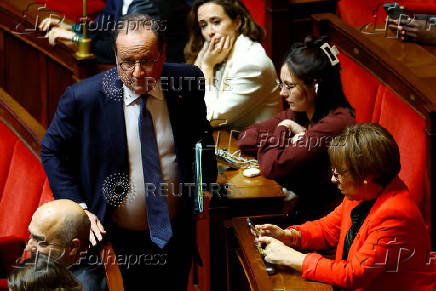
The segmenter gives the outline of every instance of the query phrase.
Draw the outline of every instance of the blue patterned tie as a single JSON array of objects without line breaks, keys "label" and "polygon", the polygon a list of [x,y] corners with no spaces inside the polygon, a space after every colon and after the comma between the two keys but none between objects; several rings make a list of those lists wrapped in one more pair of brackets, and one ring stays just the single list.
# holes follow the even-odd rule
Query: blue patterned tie
[{"label": "blue patterned tie", "polygon": [[139,131],[141,143],[141,151],[146,200],[147,214],[151,240],[155,243],[162,249],[168,242],[173,235],[170,222],[168,207],[164,190],[160,186],[162,182],[162,174],[161,170],[157,143],[153,125],[152,117],[146,106],[147,99],[149,94],[141,96],[140,104]]}]

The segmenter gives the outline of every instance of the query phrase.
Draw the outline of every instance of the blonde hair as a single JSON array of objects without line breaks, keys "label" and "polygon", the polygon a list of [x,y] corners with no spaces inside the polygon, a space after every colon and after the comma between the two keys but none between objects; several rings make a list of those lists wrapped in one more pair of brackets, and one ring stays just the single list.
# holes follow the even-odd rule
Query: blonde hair
[{"label": "blonde hair", "polygon": [[379,125],[374,123],[365,123],[363,124],[357,124],[347,128],[342,134],[333,139],[329,147],[328,151],[332,167],[336,168],[339,173],[344,172],[349,173],[353,180],[354,184],[360,184],[369,176],[373,177],[374,182],[382,186],[387,185],[393,178],[397,176],[401,168],[399,149],[397,144],[392,136],[386,129]]}]

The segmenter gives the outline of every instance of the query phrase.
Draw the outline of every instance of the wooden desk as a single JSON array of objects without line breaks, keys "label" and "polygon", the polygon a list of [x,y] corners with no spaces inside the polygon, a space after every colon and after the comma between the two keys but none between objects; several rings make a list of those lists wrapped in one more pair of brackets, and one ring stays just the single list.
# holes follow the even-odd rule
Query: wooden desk
[{"label": "wooden desk", "polygon": [[[225,222],[233,217],[278,214],[282,214],[284,195],[280,186],[274,181],[261,176],[251,178],[247,178],[242,175],[243,168],[236,170],[230,170],[219,174],[218,183],[229,185],[227,195],[220,197],[214,195],[211,200],[209,210],[210,222],[211,286],[211,290],[222,291],[227,289],[227,284],[226,280],[229,271],[226,259],[226,249],[227,233],[225,228],[229,225]],[[224,148],[231,152],[237,151],[236,138],[230,134],[227,130],[218,130],[214,132],[214,137],[217,142],[217,148],[221,149]]]},{"label": "wooden desk", "polygon": [[[0,5],[0,87],[17,101],[40,123],[47,128],[55,112],[59,98],[64,92],[66,87],[75,83],[98,72],[101,68],[93,61],[80,61],[75,58],[76,45],[70,42],[58,42],[54,47],[50,46],[43,33],[37,31],[37,27],[43,19],[56,12],[44,9],[44,5],[28,0],[1,0]],[[56,19],[61,19],[62,15],[57,14]],[[65,20],[66,24],[72,21]]]},{"label": "wooden desk", "polygon": [[279,290],[333,290],[332,286],[323,283],[308,281],[302,278],[300,273],[292,270],[282,269],[272,276],[268,275],[264,264],[260,254],[254,244],[253,237],[248,228],[245,218],[233,218],[231,224],[234,236],[234,241],[233,246],[229,251],[229,256],[234,256],[233,259],[229,257],[229,261],[236,262],[237,265],[231,265],[231,270],[230,275],[239,274],[237,267],[240,267],[245,275],[245,287],[244,282],[239,280],[242,278],[230,278],[230,282],[235,286],[230,286],[230,290],[249,290],[256,291]]}]

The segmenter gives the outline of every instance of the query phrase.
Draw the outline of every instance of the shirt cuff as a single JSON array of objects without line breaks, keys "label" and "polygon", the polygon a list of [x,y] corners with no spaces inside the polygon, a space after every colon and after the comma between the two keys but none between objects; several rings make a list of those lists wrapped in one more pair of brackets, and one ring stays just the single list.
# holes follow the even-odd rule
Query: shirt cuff
[{"label": "shirt cuff", "polygon": [[79,204],[84,210],[89,208],[87,206],[86,203],[79,203]]}]

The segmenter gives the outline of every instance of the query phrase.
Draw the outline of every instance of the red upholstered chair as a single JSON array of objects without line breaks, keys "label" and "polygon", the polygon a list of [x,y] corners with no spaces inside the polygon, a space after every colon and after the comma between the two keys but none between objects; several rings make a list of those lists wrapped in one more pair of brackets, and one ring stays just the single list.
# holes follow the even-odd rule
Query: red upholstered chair
[{"label": "red upholstered chair", "polygon": [[[29,235],[27,229],[32,215],[38,206],[53,199],[46,176],[38,157],[40,145],[39,140],[45,130],[20,106],[9,97],[4,91],[0,90],[0,198],[0,268],[3,273],[9,273],[14,262],[21,254]],[[7,287],[7,279],[0,279],[0,287]]]},{"label": "red upholstered chair", "polygon": [[[80,19],[83,15],[82,0],[33,0],[42,4],[46,3],[46,8],[54,10],[63,14],[69,19],[76,21]],[[87,14],[93,19],[105,6],[105,1],[101,0],[87,0]]]},{"label": "red upholstered chair", "polygon": [[[361,26],[369,23],[373,23],[373,12],[377,7],[380,4],[388,2],[397,2],[401,5],[403,5],[409,10],[416,13],[436,14],[436,0],[394,0],[390,1],[386,0],[367,0],[363,1],[347,0],[340,0],[337,5],[337,12],[339,17],[352,26]],[[383,8],[379,7],[377,15],[377,24],[383,24],[385,20],[386,14]]]},{"label": "red upholstered chair", "polygon": [[377,90],[379,83],[370,73],[357,64],[344,54],[340,53],[338,57],[340,60],[342,70],[341,71],[341,79],[344,93],[348,100],[355,110],[356,118],[356,122],[370,122],[374,108]]},{"label": "red upholstered chair", "polygon": [[265,28],[265,17],[264,0],[241,0],[241,1],[246,7],[255,21],[260,25]]},{"label": "red upholstered chair", "polygon": [[402,169],[399,174],[408,187],[412,197],[420,208],[427,222],[428,220],[424,206],[429,201],[424,201],[425,197],[430,197],[429,189],[426,185],[426,143],[425,122],[424,118],[415,111],[403,100],[396,94],[377,80],[365,69],[344,54],[339,54],[342,68],[341,74],[341,78],[345,95],[355,109],[357,122],[373,122],[378,123],[389,130],[392,134],[399,146]]},{"label": "red upholstered chair", "polygon": [[430,197],[429,193],[426,194],[427,189],[425,184],[426,172],[426,145],[425,120],[397,95],[380,83],[377,95],[374,113],[372,118],[372,122],[376,122],[389,130],[399,145],[401,162],[402,168],[400,172],[400,176],[408,187],[413,198],[417,204],[423,210],[422,202],[424,197]]},{"label": "red upholstered chair", "polygon": [[[0,221],[0,274],[9,273],[17,259],[21,256],[24,247],[29,236],[27,228],[36,209],[43,204],[54,199],[45,173],[39,159],[40,147],[40,142],[45,131],[43,127],[34,120],[22,107],[0,88]],[[109,291],[123,291],[123,283],[120,271],[116,260],[109,261],[107,257],[116,258],[115,254],[110,243],[104,245],[101,252],[102,262],[113,262],[105,264],[105,268]],[[0,278],[0,291],[8,290],[6,278]]]}]

